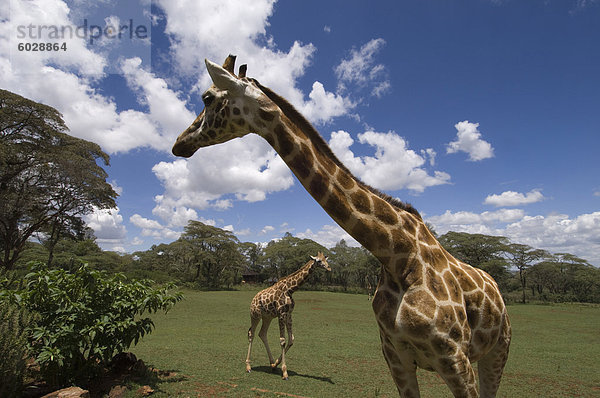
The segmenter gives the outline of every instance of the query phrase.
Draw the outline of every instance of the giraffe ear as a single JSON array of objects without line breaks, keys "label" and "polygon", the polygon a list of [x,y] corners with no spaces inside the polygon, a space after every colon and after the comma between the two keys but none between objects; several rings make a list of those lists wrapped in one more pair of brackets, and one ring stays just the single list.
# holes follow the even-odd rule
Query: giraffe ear
[{"label": "giraffe ear", "polygon": [[225,69],[217,64],[205,59],[205,63],[209,74],[215,86],[221,89],[233,92],[238,92],[243,91],[243,87],[241,82]]}]

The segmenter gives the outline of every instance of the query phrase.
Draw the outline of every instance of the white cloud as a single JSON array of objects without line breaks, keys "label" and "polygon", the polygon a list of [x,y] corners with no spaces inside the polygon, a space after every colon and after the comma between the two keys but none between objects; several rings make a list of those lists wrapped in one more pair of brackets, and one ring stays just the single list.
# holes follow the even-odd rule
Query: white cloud
[{"label": "white cloud", "polygon": [[497,207],[518,206],[534,203],[544,200],[543,194],[538,190],[533,190],[525,194],[513,191],[506,191],[498,195],[496,194],[490,195],[485,199],[484,204],[493,205]]},{"label": "white cloud", "polygon": [[527,216],[518,222],[506,226],[506,234],[516,241],[536,247],[545,249],[555,252],[569,252],[591,261],[595,266],[600,266],[600,212],[588,213],[572,218],[563,214],[552,214],[545,216]]},{"label": "white cloud", "polygon": [[[86,38],[76,34],[62,34],[60,29],[67,26],[72,28],[78,26],[71,19],[73,13],[65,1],[57,0],[35,0],[25,1],[11,0],[9,6],[4,6],[0,12],[1,27],[0,32],[0,54],[10,60],[11,68],[7,71],[11,74],[27,75],[36,74],[42,66],[51,63],[61,68],[73,70],[83,75],[101,77],[107,64],[106,58],[88,48]],[[67,44],[67,51],[9,52],[20,42],[58,42]],[[61,38],[50,38],[51,30],[50,26],[58,28],[55,34]]]},{"label": "white cloud", "polygon": [[426,187],[448,183],[451,176],[444,172],[436,171],[431,175],[423,167],[426,159],[407,147],[406,141],[394,132],[382,133],[368,131],[358,135],[359,143],[367,144],[376,148],[375,156],[356,157],[350,148],[354,141],[348,132],[340,130],[331,134],[330,145],[333,151],[348,168],[365,183],[382,190],[396,190],[406,188],[418,192],[423,192]]},{"label": "white cloud", "polygon": [[385,81],[375,85],[371,92],[372,95],[377,97],[379,98],[381,97],[388,92],[391,88],[391,84],[389,81]]},{"label": "white cloud", "polygon": [[141,229],[141,235],[147,237],[151,237],[155,239],[169,239],[174,240],[178,238],[181,232],[180,231],[176,231],[163,225],[157,221],[153,220],[143,217],[138,214],[134,214],[129,220],[132,224]]},{"label": "white cloud", "polygon": [[170,150],[173,143],[177,136],[195,119],[196,115],[191,111],[187,109],[185,101],[179,99],[178,93],[169,89],[166,81],[145,70],[142,66],[142,62],[140,58],[130,58],[122,62],[121,68],[128,85],[138,96],[138,102],[147,106],[149,110],[148,117],[153,124],[156,130],[160,131],[161,144],[154,144],[153,147],[157,149]]},{"label": "white cloud", "polygon": [[443,234],[449,231],[476,233],[480,233],[496,235],[498,231],[497,224],[514,222],[523,218],[525,214],[523,210],[519,209],[503,209],[491,212],[476,213],[465,211],[452,212],[448,210],[443,214],[438,216],[427,217],[427,221],[433,224],[436,230],[439,234]]},{"label": "white cloud", "polygon": [[154,239],[161,240],[170,240],[172,241],[178,239],[181,234],[181,231],[176,231],[166,227],[161,229],[142,229],[141,235],[146,237],[150,237]]},{"label": "white cloud", "polygon": [[290,226],[288,222],[285,222],[281,224],[279,228],[279,232],[283,234],[284,233],[289,232],[291,233],[296,230],[295,229],[294,227]]},{"label": "white cloud", "polygon": [[[86,39],[75,35],[65,38],[68,48],[68,52],[57,52],[51,51],[16,55],[10,52],[9,37],[15,34],[19,25],[78,27],[71,19],[89,6],[81,3],[70,3],[70,9],[63,0],[34,0],[29,2],[11,1],[10,13],[5,9],[0,27],[0,86],[36,101],[52,106],[60,111],[72,135],[98,143],[108,153],[125,152],[137,147],[149,147],[160,150],[169,150],[173,139],[188,122],[181,120],[182,116],[192,115],[177,98],[176,94],[168,89],[162,80],[144,71],[137,57],[117,65],[108,65],[108,55],[104,54],[102,45],[89,45]],[[108,67],[115,68],[125,74],[129,84],[137,89],[144,104],[149,105],[150,113],[127,109],[118,112],[116,102],[95,88],[103,78]],[[115,23],[117,18],[111,15],[106,22]]]},{"label": "white cloud", "polygon": [[469,160],[474,161],[479,161],[484,159],[493,157],[494,155],[492,145],[481,138],[481,134],[478,129],[480,123],[471,123],[465,120],[456,124],[455,127],[457,130],[457,140],[449,143],[447,146],[447,153],[451,154],[461,151],[469,154]]},{"label": "white cloud", "polygon": [[275,227],[274,227],[270,225],[265,225],[261,231],[261,234],[266,234],[275,230]]},{"label": "white cloud", "polygon": [[437,154],[436,151],[431,148],[428,148],[424,150],[421,150],[421,154],[425,157],[429,157],[429,162],[430,166],[435,166],[435,158]]},{"label": "white cloud", "polygon": [[586,8],[590,7],[595,4],[597,4],[600,2],[597,0],[576,0],[573,8],[569,10],[569,14],[574,15],[575,15],[580,12],[583,12]]},{"label": "white cloud", "polygon": [[227,225],[220,228],[226,231],[228,231],[232,233],[237,237],[241,236],[245,236],[250,235],[250,229],[246,228],[248,229],[236,230],[235,227],[232,225]]},{"label": "white cloud", "polygon": [[123,187],[119,186],[118,187],[117,181],[113,179],[113,180],[109,182],[110,185],[117,194],[118,195],[120,196],[121,195],[123,191]]},{"label": "white cloud", "polygon": [[224,59],[229,53],[247,56],[250,49],[261,54],[255,53],[253,59],[265,54],[257,44],[250,46],[258,38],[266,39],[267,18],[273,13],[274,0],[255,0],[250,7],[247,2],[240,0],[223,2],[188,0],[160,0],[155,3],[164,11],[166,18],[166,33],[172,37],[171,47],[174,64],[182,73],[189,75],[197,75],[204,72],[203,58],[207,56],[211,60]]},{"label": "white cloud", "polygon": [[535,248],[544,249],[554,253],[563,252],[571,253],[588,260],[596,266],[600,265],[600,212],[579,215],[573,218],[563,214],[556,214],[529,216],[520,209],[503,209],[492,212],[475,213],[462,211],[456,212],[446,211],[443,215],[427,217],[426,221],[431,222],[436,231],[441,235],[449,231],[486,234],[507,237],[511,242],[530,245]]},{"label": "white cloud", "polygon": [[94,230],[94,233],[100,246],[106,249],[114,250],[115,245],[122,245],[126,237],[126,229],[123,223],[123,218],[118,207],[114,209],[101,209],[95,208],[93,212],[83,217],[84,220],[88,227]]},{"label": "white cloud", "polygon": [[307,119],[317,124],[323,124],[329,122],[335,117],[345,115],[351,109],[355,107],[355,104],[347,98],[330,92],[326,92],[322,83],[317,81],[313,83],[312,89],[309,95],[309,101],[302,104],[299,110]]},{"label": "white cloud", "polygon": [[[212,226],[217,225],[214,220],[205,219],[201,217],[199,218],[195,210],[179,206],[175,208],[168,209],[164,214],[160,211],[165,210],[156,206],[152,213],[162,218],[165,223],[163,224],[156,220],[145,218],[138,214],[131,216],[129,220],[133,225],[141,229],[141,236],[151,237],[155,239],[166,239],[173,240],[178,239],[182,231],[182,227],[186,226],[190,220],[199,221]],[[133,245],[136,243],[130,243]]]},{"label": "white cloud", "polygon": [[138,214],[135,214],[129,218],[130,222],[136,226],[140,228],[147,229],[162,229],[163,227],[160,223],[154,220],[151,220],[143,217]]},{"label": "white cloud", "polygon": [[[182,207],[198,209],[231,207],[231,200],[221,198],[229,194],[235,194],[235,199],[250,202],[263,201],[268,193],[284,190],[293,185],[293,178],[287,166],[265,141],[253,134],[225,144],[198,150],[194,157],[187,160],[180,159],[172,162],[161,162],[153,167],[153,171],[165,188],[165,193],[156,197],[157,206],[153,212],[164,219],[170,219],[176,208]],[[231,158],[235,153],[235,159]]]},{"label": "white cloud", "polygon": [[316,49],[311,43],[305,44],[294,42],[287,52],[276,49],[272,38],[266,34],[268,19],[273,13],[274,0],[254,0],[251,5],[243,0],[222,2],[187,0],[161,0],[156,3],[164,10],[167,22],[165,31],[171,38],[171,50],[173,57],[173,65],[181,75],[196,80],[194,90],[202,92],[212,84],[202,62],[205,57],[219,63],[229,54],[236,54],[239,61],[248,65],[248,74],[286,98],[314,123],[326,123],[334,117],[346,114],[353,106],[352,102],[340,96],[326,91],[321,83],[315,82],[307,100],[304,95],[296,86],[296,82],[310,64]]},{"label": "white cloud", "polygon": [[328,248],[335,246],[341,239],[345,240],[348,245],[356,247],[360,246],[360,244],[338,225],[324,225],[319,231],[313,232],[310,228],[297,234],[296,237],[303,239],[310,239]]},{"label": "white cloud", "polygon": [[134,238],[130,243],[130,245],[134,246],[138,246],[143,244],[144,242],[145,241],[138,237],[134,237]]},{"label": "white cloud", "polygon": [[[168,220],[168,225],[171,227],[183,227],[187,225],[190,220],[199,220],[197,212],[193,209],[180,206],[175,208],[174,208]],[[204,219],[203,223],[208,224],[213,223],[214,226],[214,221]],[[155,214],[154,209],[152,214]]]},{"label": "white cloud", "polygon": [[380,97],[390,90],[391,86],[387,74],[385,67],[381,64],[376,64],[375,56],[385,44],[385,40],[379,38],[371,40],[360,48],[351,50],[349,58],[341,61],[339,65],[335,67],[335,72],[338,79],[338,92],[343,93],[348,91],[348,86],[353,85],[358,88],[373,87],[370,94],[379,97]]}]

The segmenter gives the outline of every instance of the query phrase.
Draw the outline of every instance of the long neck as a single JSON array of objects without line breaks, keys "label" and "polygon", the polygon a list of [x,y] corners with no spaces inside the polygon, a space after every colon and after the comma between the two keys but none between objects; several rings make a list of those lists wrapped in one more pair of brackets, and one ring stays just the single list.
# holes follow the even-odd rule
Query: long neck
[{"label": "long neck", "polygon": [[286,289],[290,293],[292,293],[299,289],[299,288],[311,274],[314,268],[313,267],[315,261],[311,259],[311,260],[298,270],[291,274],[281,279],[278,283],[281,283]]},{"label": "long neck", "polygon": [[271,130],[262,134],[279,154],[307,190],[336,222],[355,239],[383,262],[400,254],[411,252],[416,242],[417,231],[423,222],[418,212],[410,206],[385,195],[359,181],[335,156],[316,130],[286,101],[269,90],[261,87],[282,111],[275,114]]}]

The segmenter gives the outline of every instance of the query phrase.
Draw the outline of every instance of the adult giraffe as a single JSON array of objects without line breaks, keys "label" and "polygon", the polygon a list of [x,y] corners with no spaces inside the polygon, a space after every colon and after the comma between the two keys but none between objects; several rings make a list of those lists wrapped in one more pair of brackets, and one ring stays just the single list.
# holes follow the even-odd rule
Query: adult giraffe
[{"label": "adult giraffe", "polygon": [[359,181],[336,157],[316,130],[284,99],[255,80],[246,77],[246,65],[241,66],[237,77],[234,73],[235,56],[229,56],[222,67],[206,59],[206,66],[214,84],[202,96],[205,108],[192,124],[178,137],[172,151],[176,156],[190,157],[199,148],[221,143],[251,133],[259,134],[276,150],[310,194],[338,224],[381,261],[382,267],[378,285],[372,304],[379,327],[383,353],[401,397],[420,397],[416,373],[416,366],[438,372],[456,397],[478,397],[472,362],[478,361],[480,391],[481,397],[495,397],[508,354],[511,332],[507,311],[496,283],[487,273],[457,260],[442,247],[430,232],[418,212],[411,206],[383,194]]}]

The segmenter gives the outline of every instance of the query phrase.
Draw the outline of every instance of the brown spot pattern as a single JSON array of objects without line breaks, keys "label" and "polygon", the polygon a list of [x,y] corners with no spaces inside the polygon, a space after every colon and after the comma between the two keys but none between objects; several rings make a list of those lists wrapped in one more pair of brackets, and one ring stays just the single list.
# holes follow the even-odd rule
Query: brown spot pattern
[{"label": "brown spot pattern", "polygon": [[317,198],[321,198],[325,195],[328,190],[329,179],[323,173],[319,173],[315,175],[310,183],[310,189],[312,194]]},{"label": "brown spot pattern", "polygon": [[352,193],[351,198],[352,203],[356,210],[363,214],[367,214],[371,212],[371,204],[368,195],[362,189]]},{"label": "brown spot pattern", "polygon": [[337,180],[341,185],[344,189],[348,190],[352,189],[355,185],[356,184],[355,182],[349,174],[345,172],[340,170],[339,174],[336,176]]},{"label": "brown spot pattern", "polygon": [[258,113],[260,118],[268,122],[271,122],[274,118],[275,117],[274,114],[265,111],[261,108],[259,108]]},{"label": "brown spot pattern", "polygon": [[398,216],[396,212],[392,207],[392,206],[385,201],[375,196],[373,199],[374,208],[375,212],[375,216],[384,223],[389,225],[393,225],[398,223]]}]

